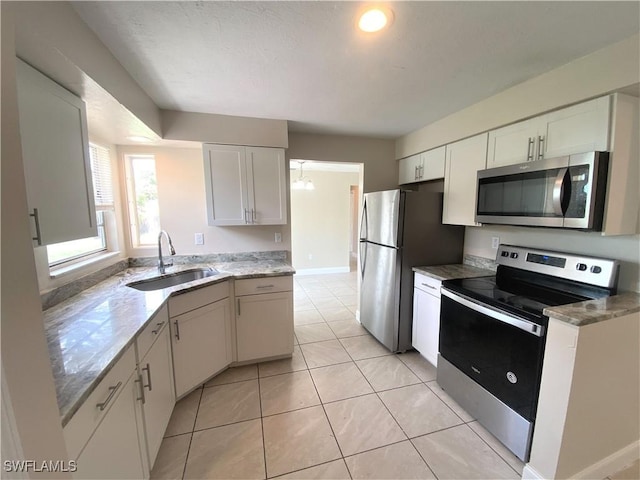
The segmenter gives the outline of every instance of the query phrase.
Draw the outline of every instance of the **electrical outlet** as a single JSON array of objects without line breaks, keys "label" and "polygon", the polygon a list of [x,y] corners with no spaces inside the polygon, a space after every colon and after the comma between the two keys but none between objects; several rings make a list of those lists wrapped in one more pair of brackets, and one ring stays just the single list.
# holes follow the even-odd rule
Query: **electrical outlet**
[{"label": "electrical outlet", "polygon": [[274,239],[275,239],[275,243],[281,243],[282,241],[282,234],[279,232],[275,232]]},{"label": "electrical outlet", "polygon": [[492,249],[498,249],[499,245],[500,245],[500,241],[499,237],[492,237]]},{"label": "electrical outlet", "polygon": [[204,234],[202,233],[195,233],[195,245],[204,245]]}]

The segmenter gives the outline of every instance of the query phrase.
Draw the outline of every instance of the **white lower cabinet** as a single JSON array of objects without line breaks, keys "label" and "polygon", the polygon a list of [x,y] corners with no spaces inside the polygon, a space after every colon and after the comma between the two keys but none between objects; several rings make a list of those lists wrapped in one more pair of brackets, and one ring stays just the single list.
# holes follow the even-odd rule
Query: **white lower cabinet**
[{"label": "white lower cabinet", "polygon": [[285,277],[269,277],[261,279],[236,280],[236,316],[237,358],[238,362],[245,362],[289,355],[293,353],[294,326],[293,321],[293,293],[292,276]]},{"label": "white lower cabinet", "polygon": [[147,478],[149,472],[146,449],[140,385],[136,381],[135,349],[132,345],[122,355],[91,393],[63,429],[63,433],[69,458],[77,462],[77,471],[72,475],[78,479],[100,478]]},{"label": "white lower cabinet", "polygon": [[216,373],[227,367],[231,362],[232,358],[231,341],[231,315],[228,297],[171,318],[172,340],[176,398],[181,397]]},{"label": "white lower cabinet", "polygon": [[143,390],[143,411],[146,436],[149,468],[152,468],[175,404],[175,395],[171,349],[170,330],[165,322],[151,324],[158,337],[146,354],[138,363],[138,369],[139,381]]},{"label": "white lower cabinet", "polygon": [[437,359],[439,348],[440,297],[440,290],[441,282],[421,274],[415,272],[414,280],[413,318],[412,337],[412,346],[433,365],[437,365]]}]

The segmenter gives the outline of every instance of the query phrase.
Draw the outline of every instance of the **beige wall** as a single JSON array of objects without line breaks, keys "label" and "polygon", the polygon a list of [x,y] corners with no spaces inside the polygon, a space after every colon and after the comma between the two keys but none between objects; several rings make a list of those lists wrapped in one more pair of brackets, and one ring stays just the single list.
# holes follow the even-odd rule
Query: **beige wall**
[{"label": "beige wall", "polygon": [[[350,228],[351,224],[350,193],[351,186],[359,184],[359,173],[354,173],[305,170],[305,175],[313,181],[315,187],[314,191],[298,190],[291,190],[291,230],[292,262],[295,270],[332,269],[341,269],[348,272],[351,233]],[[297,171],[291,173],[296,176]]]},{"label": "beige wall", "polygon": [[[1,145],[1,227],[2,235],[1,254],[2,258],[1,277],[1,344],[3,383],[3,397],[7,394],[13,407],[13,415],[24,458],[38,461],[67,459],[47,346],[44,331],[32,245],[18,123],[12,5],[2,2],[1,6],[2,32],[1,105],[2,138]],[[30,478],[69,478],[68,474],[62,475],[30,473]],[[3,421],[3,441],[7,426]],[[10,476],[3,472],[3,477]]]},{"label": "beige wall", "polygon": [[[122,165],[125,154],[154,154],[156,162],[161,225],[171,236],[178,255],[217,253],[228,253],[256,251],[291,250],[289,225],[261,226],[214,227],[207,225],[203,156],[201,149],[164,148],[135,146],[118,146],[118,155]],[[157,256],[157,247],[132,249],[128,240],[127,243],[129,256]],[[204,233],[205,241],[203,246],[194,245],[194,233]],[[275,243],[274,239],[276,231],[282,234],[282,243]],[[126,187],[121,185],[122,192],[126,192]],[[129,239],[128,228],[126,234]]]},{"label": "beige wall", "polygon": [[401,158],[464,138],[563,106],[606,94],[638,83],[640,79],[640,36],[636,35],[628,39],[595,52],[549,72],[517,85],[500,93],[400,138],[396,141],[395,158]]},{"label": "beige wall", "polygon": [[604,237],[597,233],[593,233],[564,230],[553,230],[541,228],[534,228],[486,225],[481,227],[466,227],[465,234],[464,253],[487,258],[495,258],[496,250],[491,248],[491,237],[499,237],[501,243],[527,246],[607,258],[616,259],[621,261],[619,284],[619,291],[635,291],[640,292],[639,275],[640,255],[640,235],[628,236]]},{"label": "beige wall", "polygon": [[287,158],[319,161],[360,163],[364,164],[364,188],[363,193],[398,188],[398,169],[397,164],[394,160],[394,140],[389,140],[364,137],[312,134],[307,134],[291,132],[289,136],[289,148],[287,152]]}]

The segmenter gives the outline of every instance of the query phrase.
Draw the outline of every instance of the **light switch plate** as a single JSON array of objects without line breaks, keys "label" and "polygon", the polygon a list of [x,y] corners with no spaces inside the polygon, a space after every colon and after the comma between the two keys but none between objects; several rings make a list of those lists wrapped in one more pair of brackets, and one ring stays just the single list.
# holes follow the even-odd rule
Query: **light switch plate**
[{"label": "light switch plate", "polygon": [[282,234],[279,232],[275,232],[274,239],[276,244],[277,243],[281,243],[282,241]]},{"label": "light switch plate", "polygon": [[204,245],[204,234],[202,233],[195,233],[195,245]]},{"label": "light switch plate", "polygon": [[498,249],[500,244],[500,240],[499,237],[492,237],[492,249]]}]

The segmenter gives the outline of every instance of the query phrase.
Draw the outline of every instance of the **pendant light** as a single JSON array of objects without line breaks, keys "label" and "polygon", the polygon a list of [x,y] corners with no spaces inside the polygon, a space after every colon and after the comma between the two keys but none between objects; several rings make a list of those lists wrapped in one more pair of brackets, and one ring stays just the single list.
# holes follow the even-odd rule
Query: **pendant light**
[{"label": "pendant light", "polygon": [[293,181],[290,187],[295,190],[314,190],[315,187],[311,179],[303,175],[303,167],[304,161],[298,161],[300,166],[300,170],[298,178]]}]

